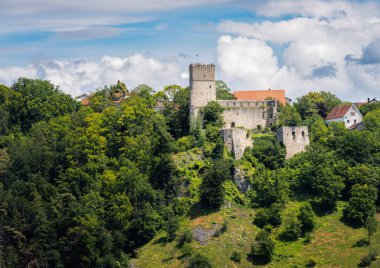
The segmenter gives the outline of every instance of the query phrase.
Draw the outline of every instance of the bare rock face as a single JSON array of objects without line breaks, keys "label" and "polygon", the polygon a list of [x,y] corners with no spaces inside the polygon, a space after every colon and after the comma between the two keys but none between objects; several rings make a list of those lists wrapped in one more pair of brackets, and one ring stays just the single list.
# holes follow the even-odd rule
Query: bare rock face
[{"label": "bare rock face", "polygon": [[213,224],[212,228],[211,229],[207,229],[200,226],[196,226],[193,230],[193,239],[202,245],[208,244],[207,243],[210,239],[210,238],[214,236],[220,228],[221,227],[217,224]]},{"label": "bare rock face", "polygon": [[245,177],[242,170],[238,168],[235,168],[234,173],[233,180],[235,184],[239,191],[243,192],[241,193],[246,193],[250,188],[250,184],[248,179],[246,178]]}]

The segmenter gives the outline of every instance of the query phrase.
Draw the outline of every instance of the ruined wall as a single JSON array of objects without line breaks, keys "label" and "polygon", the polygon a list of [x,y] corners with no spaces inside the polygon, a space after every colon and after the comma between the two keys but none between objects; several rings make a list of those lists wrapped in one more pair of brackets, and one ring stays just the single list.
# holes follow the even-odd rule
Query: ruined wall
[{"label": "ruined wall", "polygon": [[290,158],[296,154],[304,151],[306,146],[310,144],[309,140],[308,127],[304,126],[296,127],[298,126],[284,126],[277,130],[276,136],[278,141],[283,143],[286,147],[286,159]]},{"label": "ruined wall", "polygon": [[242,127],[248,129],[255,129],[259,124],[263,127],[268,127],[275,123],[277,112],[276,101],[248,101],[226,100],[219,100],[217,101],[224,109],[223,115],[224,119],[226,128],[233,127]]},{"label": "ruined wall", "polygon": [[227,129],[222,129],[220,132],[223,138],[225,144],[229,152],[230,151],[236,160],[240,159],[243,155],[244,152],[247,147],[252,147],[252,140],[248,131],[244,129],[236,128],[225,128]]}]

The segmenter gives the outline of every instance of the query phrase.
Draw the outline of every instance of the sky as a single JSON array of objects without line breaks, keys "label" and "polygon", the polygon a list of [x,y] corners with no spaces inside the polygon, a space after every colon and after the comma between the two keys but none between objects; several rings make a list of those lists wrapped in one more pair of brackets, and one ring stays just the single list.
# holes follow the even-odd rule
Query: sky
[{"label": "sky", "polygon": [[11,85],[20,77],[47,79],[74,97],[121,80],[131,89],[143,83],[159,90],[170,83],[188,87],[188,67],[190,63],[215,63],[217,79],[224,80],[232,90],[285,89],[288,97],[294,99],[311,91],[329,91],[346,101],[362,101],[368,98],[380,98],[380,1],[268,0],[234,0],[122,0],[0,0],[0,80],[0,84]]}]

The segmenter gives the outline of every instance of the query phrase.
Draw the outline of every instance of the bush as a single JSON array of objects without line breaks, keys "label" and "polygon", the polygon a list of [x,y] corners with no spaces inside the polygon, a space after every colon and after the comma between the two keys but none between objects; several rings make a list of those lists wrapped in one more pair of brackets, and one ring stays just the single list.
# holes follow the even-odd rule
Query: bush
[{"label": "bush", "polygon": [[301,228],[302,230],[303,235],[304,234],[313,230],[315,223],[315,215],[313,210],[310,204],[308,203],[306,203],[301,205],[298,216],[297,217],[300,222],[302,226]]},{"label": "bush", "polygon": [[199,253],[197,254],[191,258],[189,264],[188,268],[210,268],[212,267],[208,260],[205,256],[201,255]]},{"label": "bush", "polygon": [[186,243],[190,243],[192,240],[192,234],[191,230],[187,229],[181,234],[181,236],[179,238],[179,246],[181,247]]},{"label": "bush", "polygon": [[365,185],[355,184],[352,188],[350,192],[351,196],[348,204],[345,208],[343,212],[343,216],[346,221],[355,226],[359,227],[364,226],[368,218],[373,216],[375,212],[375,201],[377,197],[376,188],[370,185]]},{"label": "bush", "polygon": [[282,240],[287,241],[294,241],[298,239],[301,235],[301,229],[302,225],[300,221],[299,221],[297,217],[290,217],[284,225],[284,227],[283,231],[279,234],[279,238]]},{"label": "bush", "polygon": [[239,262],[240,264],[241,260],[241,254],[236,251],[233,251],[230,258],[232,260],[235,262]]},{"label": "bush", "polygon": [[377,259],[377,253],[373,251],[370,251],[367,255],[363,257],[358,265],[360,267],[367,267],[371,265],[371,263]]},{"label": "bush", "polygon": [[191,256],[193,253],[193,248],[191,244],[190,243],[186,243],[182,246],[181,250],[184,256]]},{"label": "bush", "polygon": [[252,250],[251,252],[253,257],[259,261],[268,262],[271,260],[274,252],[274,248],[275,244],[266,231],[260,231],[257,235],[253,243],[251,248]]},{"label": "bush", "polygon": [[269,224],[275,227],[279,226],[281,223],[281,219],[280,215],[281,209],[282,208],[281,204],[275,203],[268,208],[265,208],[259,209],[255,216],[253,223],[262,229],[265,225]]},{"label": "bush", "polygon": [[310,243],[312,239],[312,236],[310,232],[309,232],[304,235],[305,237],[304,242],[302,242],[306,245]]},{"label": "bush", "polygon": [[361,239],[356,242],[355,243],[353,246],[354,247],[360,247],[369,246],[370,242],[368,240],[364,239]]},{"label": "bush", "polygon": [[308,268],[311,268],[316,266],[317,263],[316,262],[314,259],[310,259],[306,262],[305,266]]}]

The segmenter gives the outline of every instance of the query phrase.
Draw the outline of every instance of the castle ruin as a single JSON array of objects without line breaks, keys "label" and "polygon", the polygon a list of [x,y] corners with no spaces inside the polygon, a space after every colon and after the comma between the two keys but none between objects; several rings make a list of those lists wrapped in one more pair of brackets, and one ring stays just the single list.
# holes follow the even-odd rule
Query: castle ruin
[{"label": "castle ruin", "polygon": [[[215,64],[206,64],[189,64],[190,94],[190,125],[194,127],[200,115],[201,109],[206,106],[209,102],[214,101],[218,102],[223,108],[224,127],[221,131],[226,147],[233,154],[236,159],[240,159],[246,147],[252,146],[252,141],[248,134],[247,130],[255,129],[260,127],[269,127],[276,123],[277,117],[277,102],[275,99],[257,100],[217,100],[215,74]],[[282,139],[283,143],[287,146],[290,156],[302,149],[306,146],[301,147],[301,140],[297,143],[288,142],[288,139]]]},{"label": "castle ruin", "polygon": [[304,151],[306,146],[309,145],[309,141],[308,128],[307,126],[283,126],[277,130],[276,137],[278,141],[283,143],[285,145],[286,149],[286,159],[293,157],[296,154]]}]

